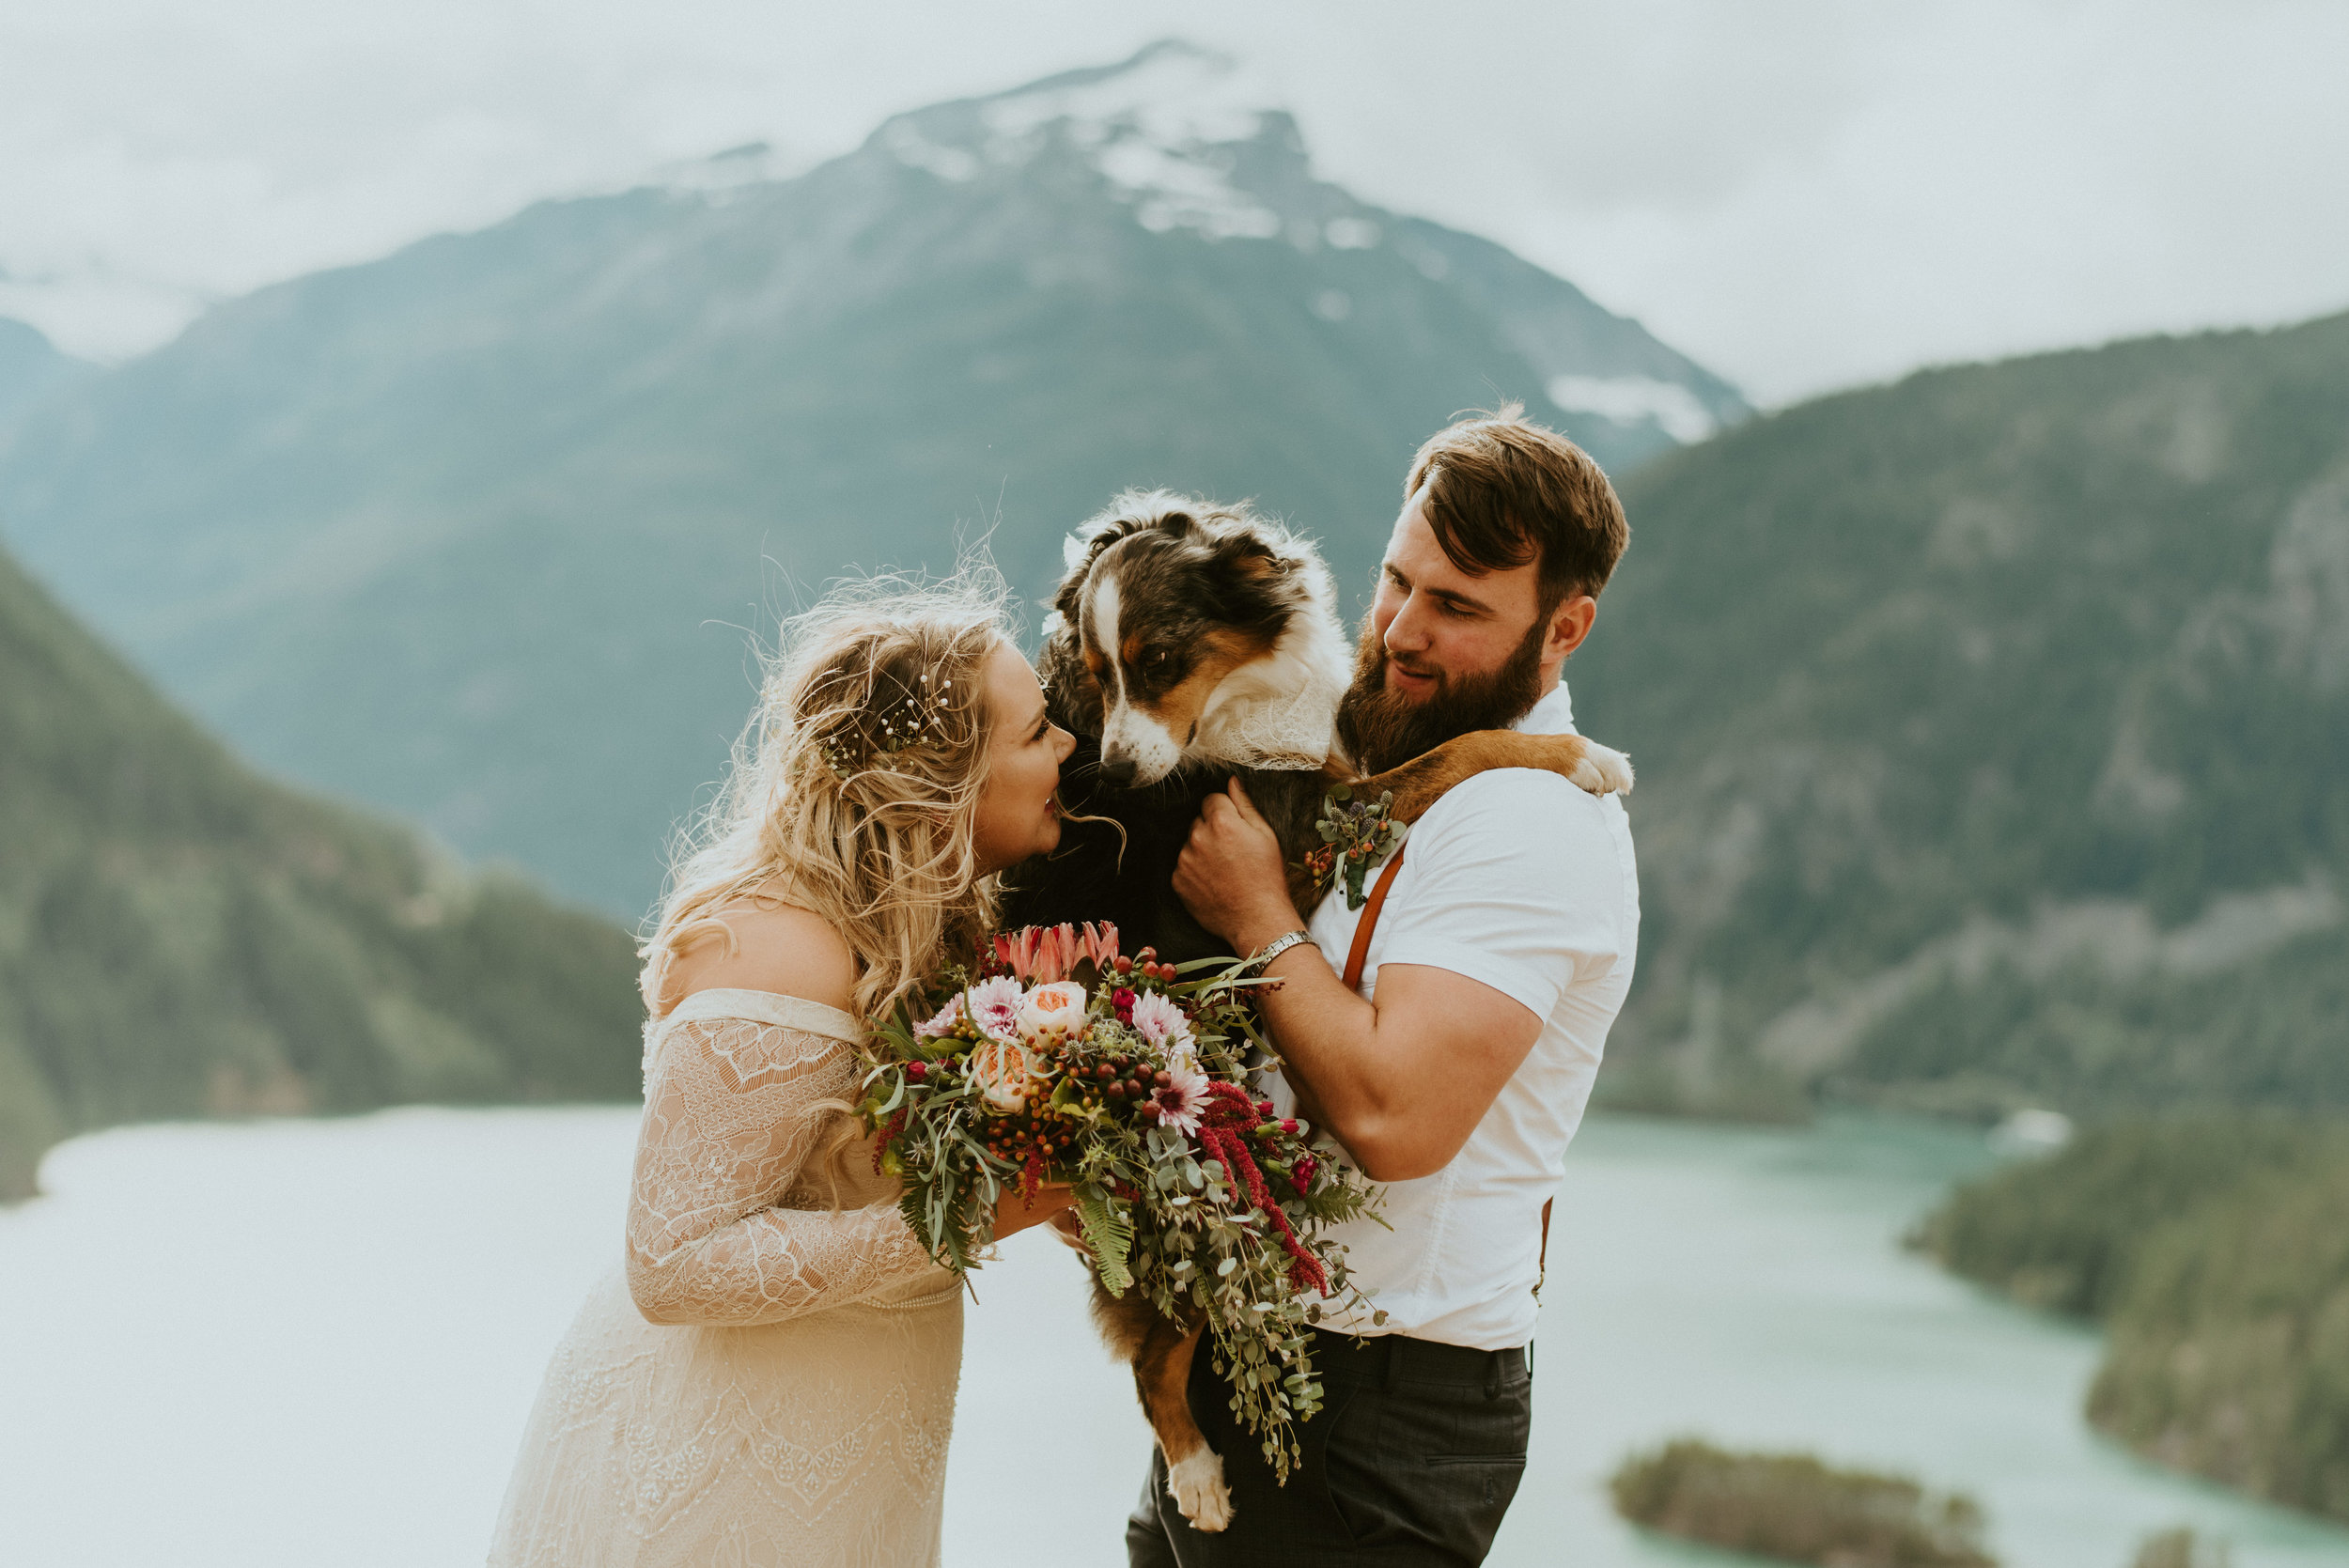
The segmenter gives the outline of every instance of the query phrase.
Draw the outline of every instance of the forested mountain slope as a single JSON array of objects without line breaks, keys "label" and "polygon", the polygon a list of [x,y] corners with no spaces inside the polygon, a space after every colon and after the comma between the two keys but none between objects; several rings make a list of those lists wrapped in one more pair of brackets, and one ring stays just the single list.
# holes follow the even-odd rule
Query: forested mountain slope
[{"label": "forested mountain slope", "polygon": [[397,1101],[629,1097],[636,1089],[638,1017],[630,940],[602,919],[563,909],[512,878],[475,878],[433,855],[409,831],[259,780],[166,704],[0,554],[0,1199],[28,1194],[40,1151],[70,1132],[131,1120],[360,1109]]},{"label": "forested mountain slope", "polygon": [[2149,1457],[2333,1519],[2349,1519],[2349,1122],[2260,1113],[2120,1119],[2092,1130],[2052,1159],[2020,1162],[1959,1188],[1912,1237],[1951,1267],[2030,1305],[2097,1319],[2108,1333],[2106,1360],[2087,1396],[2088,1419]]},{"label": "forested mountain slope", "polygon": [[1349,595],[1366,588],[1409,452],[1457,410],[1522,396],[1618,463],[1695,438],[1746,411],[1734,389],[1565,283],[1484,240],[1377,209],[1315,177],[1293,121],[1239,100],[1212,56],[1163,44],[1125,64],[894,117],[856,151],[793,179],[770,179],[758,148],[714,160],[661,186],[538,206],[487,232],[429,240],[379,262],[303,278],[214,309],[174,344],[49,401],[0,448],[0,530],[64,599],[243,752],[269,768],[412,815],[470,854],[505,853],[614,912],[641,911],[656,884],[662,836],[718,768],[750,702],[742,633],[849,567],[951,566],[957,538],[986,535],[1016,584],[1040,595],[1059,571],[1059,538],[1122,486],[1161,483],[1259,502],[1325,539]]},{"label": "forested mountain slope", "polygon": [[1641,980],[1617,1040],[1610,1087],[1629,1101],[1731,1108],[1785,1104],[1788,1083],[1969,1114],[2042,1102],[2082,1110],[2200,1101],[2349,1105],[2349,316],[2283,330],[2158,339],[1928,374],[1796,407],[1643,468],[1626,489],[1635,536],[1589,647],[1569,668],[1583,722],[1640,763],[1635,813],[1646,910]]}]

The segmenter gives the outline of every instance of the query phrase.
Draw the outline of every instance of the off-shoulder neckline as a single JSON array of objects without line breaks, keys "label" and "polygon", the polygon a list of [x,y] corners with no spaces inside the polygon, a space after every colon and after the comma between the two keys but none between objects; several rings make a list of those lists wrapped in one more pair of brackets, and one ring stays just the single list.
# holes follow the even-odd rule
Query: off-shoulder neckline
[{"label": "off-shoulder neckline", "polygon": [[852,1014],[809,999],[751,988],[713,987],[691,992],[651,1024],[654,1031],[664,1031],[679,1022],[718,1018],[745,1019],[817,1033],[854,1044],[867,1032]]}]

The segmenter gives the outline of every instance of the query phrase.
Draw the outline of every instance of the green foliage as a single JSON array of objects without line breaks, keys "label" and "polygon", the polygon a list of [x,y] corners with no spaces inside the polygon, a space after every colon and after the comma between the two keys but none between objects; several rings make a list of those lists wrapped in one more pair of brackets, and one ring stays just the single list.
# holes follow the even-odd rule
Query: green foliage
[{"label": "green foliage", "polygon": [[1829,1467],[1810,1454],[1731,1452],[1690,1437],[1627,1458],[1609,1482],[1614,1504],[1621,1515],[1649,1529],[1722,1548],[1825,1568],[1991,1568],[1995,1561],[1983,1547],[1983,1515],[1978,1502],[1964,1494],[1934,1495],[1909,1478]]},{"label": "green foliage", "polygon": [[2349,1106],[2349,316],[2284,330],[2161,339],[1923,374],[1773,413],[1633,474],[1624,487],[1634,538],[1591,641],[1569,666],[1581,723],[1638,758],[1643,923],[1641,981],[1610,1045],[1611,1071],[1648,1057],[1709,1056],[1717,1077],[1741,1057],[1851,1098],[1986,1117],[2033,1103],[2082,1113],[2203,1103]]},{"label": "green foliage", "polygon": [[1134,1283],[1129,1263],[1133,1240],[1133,1227],[1129,1218],[1114,1209],[1105,1188],[1088,1187],[1079,1197],[1077,1206],[1082,1233],[1104,1288],[1113,1296],[1120,1296]]},{"label": "green foliage", "polygon": [[2034,1304],[2095,1314],[2108,1329],[2108,1355],[2088,1399],[2091,1421],[2149,1456],[2287,1504],[2349,1519],[2349,1123],[2275,1116],[2209,1116],[2125,1122],[2092,1130],[2051,1159],[2006,1169],[1957,1191],[1921,1229],[1921,1239],[1952,1267]]},{"label": "green foliage", "polygon": [[2225,1542],[2202,1538],[2189,1527],[2181,1526],[2146,1537],[2133,1559],[2131,1568],[2232,1568],[2232,1552]]},{"label": "green foliage", "polygon": [[623,1098],[635,1091],[635,1001],[629,940],[601,920],[557,908],[516,881],[461,875],[404,831],[259,780],[162,702],[0,555],[0,1199],[29,1194],[40,1152],[73,1131],[138,1119],[360,1109],[411,1099]]},{"label": "green foliage", "polygon": [[2214,1201],[2237,1208],[2243,1188],[2278,1172],[2299,1177],[2331,1155],[2349,1154],[2349,1127],[2285,1116],[2205,1113],[2119,1122],[2090,1128],[2052,1157],[2012,1164],[1955,1190],[1919,1228],[1915,1240],[1946,1266],[2037,1308],[2095,1318],[2108,1317],[2128,1287],[2142,1248],[2162,1227]]},{"label": "green foliage", "polygon": [[[1322,1407],[1309,1328],[1329,1310],[1369,1310],[1375,1324],[1386,1319],[1349,1285],[1344,1248],[1327,1234],[1331,1225],[1376,1215],[1377,1190],[1299,1122],[1265,1118],[1247,1086],[1257,1039],[1250,993],[1267,983],[1226,958],[1160,966],[1146,947],[1128,973],[1108,972],[1115,945],[1077,961],[1073,927],[1059,927],[1060,954],[1019,973],[1022,985],[1068,976],[1092,986],[1062,1039],[1021,1046],[987,1037],[974,1012],[972,988],[986,977],[954,965],[907,997],[869,1041],[861,1117],[879,1136],[879,1168],[904,1179],[900,1210],[939,1263],[960,1274],[983,1262],[1000,1201],[1046,1181],[1067,1183],[1098,1281],[1114,1296],[1135,1288],[1159,1317],[1198,1326],[1240,1423],[1254,1435],[1276,1477],[1285,1479],[1300,1452],[1295,1427]],[[1118,1011],[1118,995],[1174,1002],[1186,1019],[1187,1044],[1158,1040]],[[1199,1098],[1190,1128],[1160,1121],[1148,1093],[1194,1076]],[[958,1010],[939,1032],[923,1032],[951,998]],[[1012,1103],[1003,1103],[1006,1081],[1019,1086]]]}]

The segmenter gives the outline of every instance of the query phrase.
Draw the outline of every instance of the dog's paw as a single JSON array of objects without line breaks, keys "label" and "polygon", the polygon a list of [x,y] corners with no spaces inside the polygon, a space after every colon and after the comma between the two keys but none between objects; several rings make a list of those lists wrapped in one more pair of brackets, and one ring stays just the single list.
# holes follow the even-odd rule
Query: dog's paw
[{"label": "dog's paw", "polygon": [[1225,1484],[1221,1457],[1205,1446],[1169,1468],[1168,1491],[1191,1527],[1201,1531],[1219,1532],[1228,1528],[1233,1513],[1229,1491]]},{"label": "dog's paw", "polygon": [[1595,796],[1631,792],[1634,784],[1634,773],[1629,758],[1623,753],[1592,741],[1588,744],[1584,755],[1570,776],[1571,783]]}]

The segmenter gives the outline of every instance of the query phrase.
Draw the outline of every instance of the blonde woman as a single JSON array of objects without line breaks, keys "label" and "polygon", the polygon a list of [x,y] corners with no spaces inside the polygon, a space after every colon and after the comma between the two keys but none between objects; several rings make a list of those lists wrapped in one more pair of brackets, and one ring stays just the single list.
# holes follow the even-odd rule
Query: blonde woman
[{"label": "blonde woman", "polygon": [[[840,597],[802,621],[769,676],[722,795],[678,866],[645,954],[646,1104],[629,1208],[625,1264],[596,1288],[552,1358],[503,1508],[490,1561],[570,1568],[936,1563],[944,1471],[961,1348],[961,1300],[954,1279],[924,1256],[847,1110],[859,1084],[851,1043],[912,981],[971,946],[991,924],[994,873],[1058,842],[1054,786],[1073,739],[1048,722],[1036,678],[1001,629],[1000,595],[959,589]],[[1003,1204],[999,1235],[1050,1219],[1054,1203]]]}]

